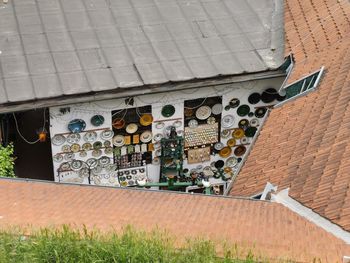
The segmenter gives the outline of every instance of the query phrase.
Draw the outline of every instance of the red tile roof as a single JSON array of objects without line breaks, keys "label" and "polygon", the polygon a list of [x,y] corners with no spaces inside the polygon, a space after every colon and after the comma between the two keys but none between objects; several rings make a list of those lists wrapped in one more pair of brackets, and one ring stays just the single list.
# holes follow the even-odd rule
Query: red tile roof
[{"label": "red tile roof", "polygon": [[231,198],[149,191],[121,189],[36,182],[32,181],[8,180],[0,179],[0,227],[17,225],[21,226],[34,225],[35,227],[68,224],[94,226],[106,231],[112,227],[118,230],[129,223],[140,229],[151,230],[157,226],[168,231],[181,239],[200,236],[208,237],[214,241],[225,240],[237,244],[239,248],[244,249],[253,248],[254,254],[259,254],[271,258],[287,258],[302,262],[310,262],[314,258],[319,258],[324,262],[341,262],[343,255],[350,255],[350,246],[322,229],[277,203]]},{"label": "red tile roof", "polygon": [[350,87],[350,2],[343,0],[336,1],[330,0],[287,0],[285,10],[285,17],[286,41],[287,53],[291,51],[295,56],[296,66],[291,77],[291,81],[300,78],[324,65],[326,69],[325,75],[316,91],[272,111],[246,163],[234,184],[230,195],[249,196],[262,191],[268,181],[282,189],[290,187],[290,195],[306,206],[349,231],[350,225]]}]

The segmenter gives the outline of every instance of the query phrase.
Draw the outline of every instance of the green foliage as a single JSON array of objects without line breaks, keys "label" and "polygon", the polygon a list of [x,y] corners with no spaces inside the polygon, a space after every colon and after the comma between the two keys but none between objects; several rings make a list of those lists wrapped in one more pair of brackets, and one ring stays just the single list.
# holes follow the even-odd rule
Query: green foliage
[{"label": "green foliage", "polygon": [[9,145],[5,147],[0,144],[0,177],[15,177],[14,168],[14,156],[13,158],[14,149],[13,144],[9,144]]},{"label": "green foliage", "polygon": [[239,259],[226,249],[223,256],[218,257],[214,243],[204,240],[196,240],[188,241],[185,245],[181,245],[181,249],[167,233],[159,231],[155,231],[148,233],[136,231],[130,227],[126,228],[119,236],[115,233],[103,234],[96,231],[89,231],[85,228],[82,230],[76,230],[65,226],[60,229],[43,229],[34,233],[29,237],[24,237],[21,230],[11,231],[4,231],[0,232],[0,262],[7,263],[23,262],[24,263],[45,263],[43,262],[62,263],[116,262],[141,263],[151,262],[158,263],[166,262],[173,263],[212,263],[257,262],[251,253],[245,261]]}]

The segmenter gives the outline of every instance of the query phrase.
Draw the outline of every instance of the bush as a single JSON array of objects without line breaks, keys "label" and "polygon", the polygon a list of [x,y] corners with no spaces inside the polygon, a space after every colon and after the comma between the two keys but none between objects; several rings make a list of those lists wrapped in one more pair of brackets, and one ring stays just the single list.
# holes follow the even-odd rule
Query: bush
[{"label": "bush", "polygon": [[8,146],[2,146],[0,143],[0,177],[15,177],[14,168],[14,156],[13,158],[14,149],[13,144],[9,144]]},{"label": "bush", "polygon": [[66,226],[60,229],[43,229],[27,237],[22,236],[20,231],[12,232],[6,231],[0,232],[0,262],[8,263],[23,262],[29,263],[50,262],[70,263],[109,262],[115,262],[144,263],[153,262],[185,263],[189,262],[193,263],[256,262],[251,255],[245,260],[240,260],[231,253],[224,253],[224,256],[218,257],[215,248],[216,247],[212,242],[203,240],[195,240],[189,241],[180,249],[175,246],[174,241],[168,234],[158,231],[153,231],[152,233],[138,232],[129,227],[124,230],[120,235],[114,233],[102,234],[100,232],[83,230],[74,230]]}]

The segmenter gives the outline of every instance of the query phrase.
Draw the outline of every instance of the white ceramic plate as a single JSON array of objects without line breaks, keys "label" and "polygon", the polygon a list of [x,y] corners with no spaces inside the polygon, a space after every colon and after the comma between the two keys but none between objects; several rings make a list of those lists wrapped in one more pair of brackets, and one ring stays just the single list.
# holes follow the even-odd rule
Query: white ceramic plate
[{"label": "white ceramic plate", "polygon": [[97,133],[93,131],[88,131],[90,132],[86,132],[84,136],[84,141],[87,142],[91,143],[95,141],[97,138]]},{"label": "white ceramic plate", "polygon": [[101,139],[105,140],[109,140],[110,139],[114,136],[114,132],[111,130],[106,130],[102,131],[100,135]]},{"label": "white ceramic plate", "polygon": [[117,135],[113,137],[113,145],[117,147],[120,147],[124,145],[125,143],[125,139],[123,135]]},{"label": "white ceramic plate", "polygon": [[214,115],[218,115],[222,113],[223,108],[222,104],[218,103],[219,104],[215,104],[212,108],[212,112]]},{"label": "white ceramic plate", "polygon": [[221,124],[223,128],[229,128],[233,126],[234,122],[234,117],[231,115],[227,115],[222,118],[222,122]]},{"label": "white ceramic plate", "polygon": [[76,133],[75,133],[68,135],[67,140],[67,142],[72,144],[77,143],[79,142],[81,138],[80,134]]},{"label": "white ceramic plate", "polygon": [[58,146],[59,146],[65,143],[66,141],[66,140],[65,136],[58,134],[59,135],[55,135],[52,139],[52,141],[51,139],[53,145]]},{"label": "white ceramic plate", "polygon": [[150,131],[147,131],[143,132],[140,136],[140,141],[144,143],[147,143],[151,141],[152,139],[152,132]]},{"label": "white ceramic plate", "polygon": [[202,120],[204,120],[208,118],[211,114],[211,108],[208,106],[202,106],[198,108],[195,115],[196,115],[197,119]]}]

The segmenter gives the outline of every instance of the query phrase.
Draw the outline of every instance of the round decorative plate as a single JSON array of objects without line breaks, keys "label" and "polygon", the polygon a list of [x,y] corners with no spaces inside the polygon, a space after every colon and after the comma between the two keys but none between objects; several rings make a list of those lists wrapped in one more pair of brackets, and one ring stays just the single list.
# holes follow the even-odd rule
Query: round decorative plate
[{"label": "round decorative plate", "polygon": [[74,153],[68,153],[64,155],[64,159],[67,161],[72,161],[74,159],[75,155]]},{"label": "round decorative plate", "polygon": [[93,126],[98,127],[102,125],[103,125],[103,124],[105,120],[105,118],[101,115],[94,115],[91,119],[90,121]]},{"label": "round decorative plate", "polygon": [[176,127],[177,128],[181,127],[182,126],[182,122],[179,120],[178,120],[174,122],[172,126]]},{"label": "round decorative plate", "polygon": [[100,135],[101,139],[105,140],[109,140],[110,139],[114,136],[114,132],[111,130],[107,129],[107,130],[102,131]]},{"label": "round decorative plate", "polygon": [[256,133],[257,129],[256,127],[248,127],[245,131],[246,138],[247,137],[254,137],[255,133]]},{"label": "round decorative plate", "polygon": [[223,147],[224,149],[224,144],[220,142],[218,142],[214,145],[214,149],[218,151],[220,151]]},{"label": "round decorative plate", "polygon": [[237,110],[237,114],[241,117],[243,117],[249,114],[250,110],[250,107],[248,105],[242,104],[244,105],[239,106]]},{"label": "round decorative plate", "polygon": [[259,120],[255,118],[250,121],[250,126],[255,127],[259,126]]},{"label": "round decorative plate", "polygon": [[113,153],[113,148],[111,147],[106,147],[104,153],[107,155],[109,155]]},{"label": "round decorative plate", "polygon": [[125,123],[124,119],[121,119],[117,118],[119,119],[114,119],[112,123],[113,128],[116,129],[121,129],[125,127]]},{"label": "round decorative plate", "polygon": [[226,166],[231,167],[235,167],[237,164],[238,163],[237,158],[233,157],[229,157],[226,161],[226,163],[225,161]]},{"label": "round decorative plate", "polygon": [[143,114],[140,118],[140,124],[143,126],[148,126],[152,124],[153,120],[153,116],[150,114]]},{"label": "round decorative plate", "polygon": [[198,121],[194,119],[190,120],[188,123],[188,127],[192,128],[196,128],[198,125]]},{"label": "round decorative plate", "polygon": [[177,136],[183,136],[184,134],[183,130],[179,130],[178,132],[177,130]]},{"label": "round decorative plate", "polygon": [[87,152],[83,150],[84,151],[80,151],[79,155],[80,157],[85,158],[87,156]]},{"label": "round decorative plate", "polygon": [[110,164],[111,160],[109,157],[104,156],[102,157],[98,160],[99,164],[103,167],[109,164]]},{"label": "round decorative plate", "polygon": [[214,115],[218,115],[222,113],[223,107],[223,105],[219,103],[217,104],[215,104],[212,108],[211,110]]},{"label": "round decorative plate", "polygon": [[219,155],[223,158],[227,158],[232,153],[232,149],[231,148],[226,146],[227,147],[224,147],[220,150]]},{"label": "round decorative plate", "polygon": [[236,140],[233,138],[229,139],[227,142],[227,146],[232,147],[234,147],[236,144]]},{"label": "round decorative plate", "polygon": [[185,108],[184,111],[184,116],[187,117],[192,117],[194,112],[192,108]]},{"label": "round decorative plate", "polygon": [[225,165],[225,162],[223,160],[219,160],[215,162],[215,168],[220,169]]},{"label": "round decorative plate", "polygon": [[215,117],[210,117],[207,119],[207,123],[211,125],[216,123],[216,121]]},{"label": "round decorative plate", "polygon": [[92,148],[92,144],[90,143],[84,143],[82,146],[82,150],[86,151],[90,151]]},{"label": "round decorative plate", "polygon": [[79,177],[88,177],[89,175],[89,169],[85,167],[83,168],[79,171]]},{"label": "round decorative plate", "polygon": [[163,137],[163,135],[159,133],[155,135],[153,139],[154,139],[155,142],[159,142]]},{"label": "round decorative plate", "polygon": [[70,152],[70,146],[68,145],[64,145],[61,147],[61,151],[64,153],[66,153]]},{"label": "round decorative plate", "polygon": [[246,153],[246,147],[242,145],[239,145],[239,147],[238,145],[234,151],[234,153],[236,156],[240,156],[244,155],[245,151]]},{"label": "round decorative plate", "polygon": [[234,122],[234,117],[231,115],[227,115],[222,118],[222,122],[221,124],[223,128],[229,128],[233,126]]},{"label": "round decorative plate", "polygon": [[90,132],[86,132],[83,138],[85,142],[90,142],[90,143],[95,141],[97,138],[97,133],[94,131],[88,131]]},{"label": "round decorative plate", "polygon": [[109,141],[104,141],[103,144],[103,146],[107,148],[107,147],[111,147],[111,142]]},{"label": "round decorative plate", "polygon": [[52,141],[51,139],[53,145],[58,146],[59,146],[65,143],[66,141],[66,140],[65,136],[58,134],[54,136],[53,135]]},{"label": "round decorative plate", "polygon": [[170,117],[174,115],[176,110],[174,106],[169,104],[170,105],[166,105],[162,108],[161,113],[163,117]]},{"label": "round decorative plate", "polygon": [[261,100],[265,103],[269,103],[273,102],[278,95],[278,93],[276,89],[272,88],[268,88],[262,93],[261,98]]},{"label": "round decorative plate", "polygon": [[54,162],[58,162],[58,163],[63,161],[63,157],[62,154],[57,154],[53,156],[53,160]]},{"label": "round decorative plate", "polygon": [[131,124],[128,124],[126,128],[126,132],[130,134],[134,134],[138,129],[138,128],[137,124],[133,123],[129,123]]},{"label": "round decorative plate", "polygon": [[160,161],[159,157],[155,157],[152,162],[152,164],[157,165],[161,164],[160,163]]},{"label": "round decorative plate", "polygon": [[97,141],[93,143],[93,149],[96,150],[100,150],[101,149],[103,145],[101,141]]},{"label": "round decorative plate", "polygon": [[261,97],[262,96],[258,93],[251,93],[253,94],[249,95],[248,100],[249,103],[254,105],[255,104],[256,104],[260,101]]},{"label": "round decorative plate", "polygon": [[81,149],[79,144],[75,143],[76,144],[72,144],[70,148],[71,152],[76,153],[80,151],[80,149]]},{"label": "round decorative plate", "polygon": [[249,125],[249,121],[246,119],[241,119],[238,124],[239,128],[246,129]]},{"label": "round decorative plate", "polygon": [[67,141],[67,142],[72,144],[77,143],[79,142],[81,138],[80,134],[74,133],[69,135],[68,134]]},{"label": "round decorative plate", "polygon": [[230,100],[229,105],[231,108],[235,108],[239,106],[240,104],[240,100],[238,98],[234,98]]},{"label": "round decorative plate", "polygon": [[263,118],[264,117],[267,110],[266,108],[259,108],[257,109],[256,109],[255,113],[255,117],[259,118]]},{"label": "round decorative plate", "polygon": [[242,137],[240,140],[241,144],[247,144],[249,141],[250,140],[246,137]]},{"label": "round decorative plate", "polygon": [[120,147],[124,145],[125,143],[125,139],[123,135],[116,135],[115,137],[114,135],[112,142],[113,140],[113,145],[117,147]]},{"label": "round decorative plate", "polygon": [[97,175],[101,173],[103,168],[101,166],[97,164],[92,170],[92,172],[91,170],[92,174]]},{"label": "round decorative plate", "polygon": [[224,138],[229,138],[231,135],[231,131],[226,129],[227,130],[223,130],[221,133],[221,137]]},{"label": "round decorative plate", "polygon": [[155,151],[155,156],[157,157],[161,156],[161,149],[159,149]]},{"label": "round decorative plate", "polygon": [[144,131],[140,136],[140,141],[144,143],[147,143],[151,141],[152,139],[152,132],[150,131]]},{"label": "round decorative plate", "polygon": [[232,134],[232,137],[236,139],[240,139],[240,138],[244,137],[245,134],[243,129],[241,128],[237,128],[239,129],[235,129]]},{"label": "round decorative plate", "polygon": [[165,125],[165,123],[163,122],[157,122],[155,126],[157,129],[163,129]]},{"label": "round decorative plate", "polygon": [[91,154],[93,157],[97,158],[101,156],[102,154],[102,150],[93,150]]},{"label": "round decorative plate", "polygon": [[61,164],[59,170],[60,171],[66,171],[70,170],[70,164],[67,162],[65,162]]},{"label": "round decorative plate", "polygon": [[86,163],[90,169],[91,169],[97,166],[98,162],[97,159],[93,158],[91,158],[87,160]]},{"label": "round decorative plate", "polygon": [[78,160],[73,160],[71,164],[71,166],[72,170],[78,171],[76,170],[78,170],[82,167],[83,163],[82,161]]},{"label": "round decorative plate", "polygon": [[86,124],[84,120],[80,119],[75,119],[71,121],[70,121],[68,125],[68,130],[72,132],[73,133],[77,133],[81,132],[86,128]]},{"label": "round decorative plate", "polygon": [[161,144],[159,140],[158,142],[154,143],[154,149],[159,149],[161,146]]},{"label": "round decorative plate", "polygon": [[204,120],[208,118],[211,114],[211,108],[208,106],[202,106],[198,108],[195,115],[196,115],[196,118],[200,120]]}]

